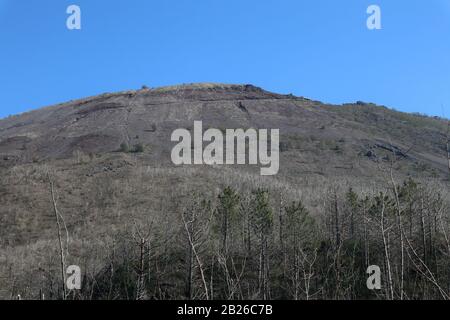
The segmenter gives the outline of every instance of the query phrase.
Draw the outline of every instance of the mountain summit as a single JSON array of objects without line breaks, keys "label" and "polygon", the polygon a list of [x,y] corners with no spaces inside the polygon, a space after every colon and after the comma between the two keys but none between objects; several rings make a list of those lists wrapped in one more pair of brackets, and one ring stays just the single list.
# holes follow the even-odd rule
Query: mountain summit
[{"label": "mountain summit", "polygon": [[390,155],[399,156],[405,175],[424,170],[430,175],[440,175],[446,171],[445,122],[440,119],[402,113],[387,108],[361,102],[339,106],[326,104],[301,97],[273,93],[251,85],[200,83],[153,88],[144,87],[140,90],[109,93],[56,105],[0,120],[0,166],[7,167],[18,164],[71,158],[76,151],[88,154],[104,154],[119,151],[121,144],[134,145],[141,144],[147,146],[149,163],[166,163],[170,152],[170,135],[176,128],[192,128],[194,120],[201,120],[209,128],[269,128],[280,129],[282,158],[281,168],[288,175],[314,172],[321,175],[348,174],[350,169],[356,175],[376,171],[379,163],[386,162]]}]

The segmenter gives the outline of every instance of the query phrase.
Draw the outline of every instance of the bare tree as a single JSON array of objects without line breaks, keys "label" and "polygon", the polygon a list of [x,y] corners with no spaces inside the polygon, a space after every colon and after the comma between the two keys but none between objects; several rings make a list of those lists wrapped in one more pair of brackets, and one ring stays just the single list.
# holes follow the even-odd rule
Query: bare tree
[{"label": "bare tree", "polygon": [[384,257],[385,262],[387,271],[388,281],[388,292],[387,297],[392,300],[394,299],[394,288],[392,271],[391,262],[390,245],[389,240],[389,232],[392,227],[387,225],[386,210],[387,212],[387,203],[388,199],[383,193],[379,193],[381,194],[377,197],[378,204],[378,208],[380,211],[380,219],[379,223],[380,231],[383,243]]},{"label": "bare tree", "polygon": [[[57,229],[57,233],[59,248],[60,261],[61,283],[63,292],[62,299],[65,300],[67,296],[66,283],[66,268],[65,263],[66,255],[68,250],[68,246],[69,236],[67,228],[63,218],[58,209],[57,204],[57,196],[55,191],[54,182],[49,172],[47,172],[47,177],[50,185],[51,199],[55,221]],[[63,225],[65,229],[66,233],[66,242],[67,250],[64,248],[62,236],[62,225]]]},{"label": "bare tree", "polygon": [[[204,238],[209,232],[209,222],[211,218],[211,215],[207,216],[200,216],[200,213],[204,210],[206,205],[203,203],[199,203],[195,202],[192,208],[190,208],[183,213],[181,215],[182,220],[189,246],[188,253],[188,273],[187,294],[190,300],[193,298],[193,283],[194,269],[195,265],[194,260],[196,261],[200,274],[201,280],[204,290],[204,295],[207,301],[210,297],[205,271],[205,267],[200,257],[198,250],[200,246],[204,243]],[[200,223],[201,219],[207,220]]]},{"label": "bare tree", "polygon": [[152,224],[151,223],[148,229],[145,233],[138,226],[135,220],[135,233],[133,237],[135,241],[139,247],[139,259],[137,271],[138,276],[136,286],[136,300],[143,300],[147,298],[147,294],[145,286],[146,281],[146,277],[150,277],[150,268],[148,265],[148,273],[145,272],[146,265],[145,261],[147,256],[150,257],[150,248],[149,244],[151,235]]}]

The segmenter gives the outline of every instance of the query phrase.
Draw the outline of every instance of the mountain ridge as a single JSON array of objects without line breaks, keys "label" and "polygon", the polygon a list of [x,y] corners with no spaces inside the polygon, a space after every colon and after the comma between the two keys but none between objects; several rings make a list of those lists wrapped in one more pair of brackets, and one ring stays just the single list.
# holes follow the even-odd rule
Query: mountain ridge
[{"label": "mountain ridge", "polygon": [[[194,120],[202,120],[207,128],[278,128],[281,134],[281,150],[284,155],[295,153],[301,157],[306,153],[314,154],[315,162],[323,162],[325,156],[342,163],[338,166],[344,167],[356,158],[365,162],[380,161],[395,149],[398,154],[411,151],[410,157],[401,160],[423,164],[442,173],[446,170],[445,161],[444,130],[446,122],[441,119],[403,113],[369,103],[358,102],[353,104],[333,105],[296,96],[273,93],[249,84],[196,83],[156,88],[146,88],[110,93],[69,101],[0,120],[0,166],[9,166],[17,164],[72,157],[74,152],[98,154],[116,152],[124,142],[129,145],[141,144],[146,145],[152,150],[148,156],[154,162],[169,163],[170,145],[170,135],[176,128],[191,128]],[[339,161],[334,158],[344,158]]]}]

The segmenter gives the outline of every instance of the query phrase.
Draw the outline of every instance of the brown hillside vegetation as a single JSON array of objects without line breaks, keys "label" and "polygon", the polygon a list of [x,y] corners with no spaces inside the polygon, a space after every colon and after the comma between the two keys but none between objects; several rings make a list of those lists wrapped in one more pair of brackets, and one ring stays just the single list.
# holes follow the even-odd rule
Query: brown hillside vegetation
[{"label": "brown hillside vegetation", "polygon": [[[47,299],[450,299],[450,197],[447,149],[447,120],[403,113],[380,106],[361,102],[337,106],[290,95],[275,94],[251,85],[192,84],[106,94],[45,108],[0,120],[0,300],[13,298],[36,299],[43,293]],[[256,166],[174,166],[170,159],[172,131],[179,128],[192,129],[195,120],[202,120],[205,128],[229,129],[233,128],[280,129],[280,172],[275,177],[261,177]],[[64,291],[60,265],[80,265],[83,275],[83,286],[81,291]],[[367,268],[370,264],[380,266],[382,273],[382,290],[371,291],[366,288]]]}]

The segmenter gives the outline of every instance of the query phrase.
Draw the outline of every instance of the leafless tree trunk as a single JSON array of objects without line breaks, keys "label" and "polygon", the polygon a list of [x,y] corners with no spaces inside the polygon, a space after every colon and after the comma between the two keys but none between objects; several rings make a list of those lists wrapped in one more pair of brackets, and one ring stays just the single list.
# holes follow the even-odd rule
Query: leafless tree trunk
[{"label": "leafless tree trunk", "polygon": [[367,222],[368,224],[366,213],[366,203],[364,200],[363,205],[363,212],[364,232],[364,248],[365,248],[364,252],[365,256],[365,260],[366,268],[370,265],[370,248],[368,240],[368,231]]},{"label": "leafless tree trunk", "polygon": [[140,250],[139,265],[138,276],[137,285],[136,300],[143,300],[145,297],[145,255],[146,239],[141,237],[141,241],[139,246]]},{"label": "leafless tree trunk", "polygon": [[66,284],[65,261],[65,255],[62,237],[61,231],[61,227],[60,216],[57,206],[57,201],[54,188],[54,183],[50,176],[49,172],[47,175],[50,185],[51,197],[53,208],[55,220],[57,228],[57,233],[59,246],[60,260],[60,266],[61,278],[63,294],[62,298],[65,300],[67,296]]},{"label": "leafless tree trunk", "polygon": [[390,296],[389,297],[392,301],[394,298],[394,292],[392,276],[390,259],[389,250],[389,245],[388,240],[386,236],[386,233],[388,230],[385,225],[385,202],[383,198],[382,200],[381,217],[381,231],[384,247],[386,264],[387,268],[388,276],[389,292]]},{"label": "leafless tree trunk", "polygon": [[[411,251],[413,255],[409,254],[409,249],[407,252],[411,260],[415,266],[417,271],[424,276],[425,280],[426,279],[437,288],[443,299],[448,300],[450,300],[450,293],[447,293],[442,287],[437,280],[435,276],[424,261],[419,256],[411,243],[408,238],[405,238],[409,248]],[[417,264],[416,260],[417,258],[418,262]]]},{"label": "leafless tree trunk", "polygon": [[337,248],[340,247],[341,238],[340,234],[339,217],[338,201],[337,197],[337,193],[338,192],[334,191],[334,216],[335,222],[334,220],[335,226],[336,245]]},{"label": "leafless tree trunk", "polygon": [[394,193],[396,206],[397,226],[399,234],[400,240],[401,258],[401,262],[400,269],[401,267],[400,284],[400,300],[403,300],[404,296],[404,270],[405,266],[404,249],[403,227],[402,218],[402,212],[401,208],[397,185],[395,182],[393,175],[393,169],[391,164],[390,175],[392,186]]},{"label": "leafless tree trunk", "polygon": [[[194,240],[196,239],[195,235],[196,231],[192,227],[196,221],[196,217],[194,211],[192,211],[192,215],[191,220],[187,221],[184,214],[182,214],[182,219],[190,247],[191,253],[190,255],[191,261],[189,268],[189,285],[192,291],[192,273],[193,259],[195,258],[200,271],[201,277],[205,292],[206,300],[209,300],[209,291],[202,262],[201,261],[197,251],[197,245]],[[199,231],[202,232],[202,230]]]},{"label": "leafless tree trunk", "polygon": [[427,263],[427,259],[428,259],[427,255],[426,238],[425,222],[424,213],[424,202],[422,198],[421,200],[421,206],[420,215],[422,239],[423,253],[423,259],[424,263]]},{"label": "leafless tree trunk", "polygon": [[[146,288],[146,276],[150,277],[150,240],[152,229],[153,222],[149,225],[148,231],[144,234],[135,221],[135,234],[133,238],[139,247],[139,259],[137,271],[138,276],[136,284],[136,292],[135,296],[136,300],[142,300],[146,299],[147,295]],[[148,258],[148,269],[146,272],[146,258]]]},{"label": "leafless tree trunk", "polygon": [[303,258],[303,265],[304,283],[305,289],[304,291],[306,295],[306,300],[310,300],[311,296],[311,280],[314,275],[314,271],[313,270],[317,257],[318,249],[316,248],[315,247],[314,252],[312,258],[308,258],[306,254],[302,251],[301,251]]}]

